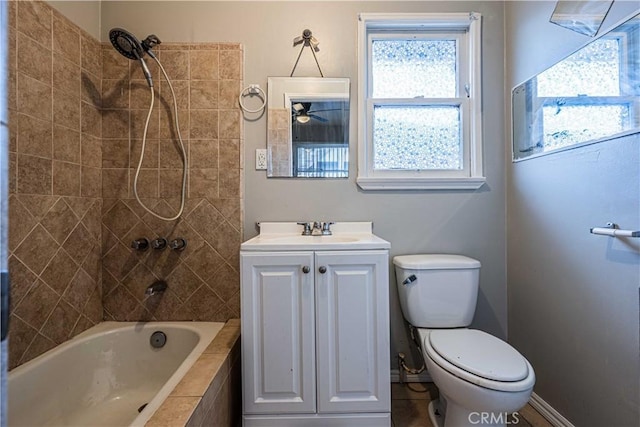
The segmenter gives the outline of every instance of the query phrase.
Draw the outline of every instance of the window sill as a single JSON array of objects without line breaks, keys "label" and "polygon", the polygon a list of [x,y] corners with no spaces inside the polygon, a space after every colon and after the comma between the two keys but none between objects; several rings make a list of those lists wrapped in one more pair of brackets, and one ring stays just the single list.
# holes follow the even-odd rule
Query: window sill
[{"label": "window sill", "polygon": [[356,181],[359,187],[365,190],[476,190],[483,186],[486,181],[485,177],[436,178],[420,178],[414,177],[400,178],[396,177],[392,178],[386,177],[358,177]]}]

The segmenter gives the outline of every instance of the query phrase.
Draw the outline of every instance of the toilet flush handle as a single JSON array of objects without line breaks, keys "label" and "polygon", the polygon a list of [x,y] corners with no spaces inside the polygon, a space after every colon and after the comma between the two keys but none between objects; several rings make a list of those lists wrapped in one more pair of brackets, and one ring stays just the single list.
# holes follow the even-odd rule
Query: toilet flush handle
[{"label": "toilet flush handle", "polygon": [[412,283],[417,280],[417,277],[413,274],[409,276],[401,283],[406,286],[407,285],[411,283]]}]

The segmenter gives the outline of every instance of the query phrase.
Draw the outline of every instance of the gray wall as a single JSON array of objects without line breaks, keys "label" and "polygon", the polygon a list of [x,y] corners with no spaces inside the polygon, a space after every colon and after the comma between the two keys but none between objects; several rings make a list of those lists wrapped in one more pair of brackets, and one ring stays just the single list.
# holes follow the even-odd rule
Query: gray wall
[{"label": "gray wall", "polygon": [[[535,392],[577,426],[636,426],[640,424],[639,406],[639,323],[640,243],[635,239],[623,240],[589,234],[589,228],[613,221],[627,228],[640,229],[640,135],[631,136],[513,164],[507,158],[508,229],[507,233],[508,263],[509,341],[529,359],[535,369],[537,378]],[[505,8],[505,17],[507,88],[511,88],[553,64],[590,39],[547,22],[556,2],[508,2]],[[603,26],[609,27],[639,8],[638,2],[616,2]]]},{"label": "gray wall", "polygon": [[53,7],[74,23],[94,37],[100,40],[100,24],[101,0],[86,0],[82,1],[64,0],[58,0],[56,1],[46,1]]},{"label": "gray wall", "polygon": [[[503,4],[498,2],[162,2],[102,2],[101,20],[103,41],[110,27],[123,27],[142,37],[153,32],[166,42],[234,41],[243,43],[245,51],[245,84],[257,83],[266,89],[267,76],[289,76],[299,49],[292,47],[292,40],[306,28],[311,29],[320,42],[319,61],[326,77],[350,77],[352,101],[351,123],[352,159],[349,179],[316,181],[267,179],[265,172],[253,170],[256,149],[266,147],[266,117],[244,123],[245,139],[244,153],[246,165],[244,180],[245,239],[256,235],[255,221],[338,220],[373,220],[376,234],[392,242],[391,255],[426,252],[459,253],[478,258],[482,262],[481,291],[474,326],[501,337],[506,335],[505,211],[503,45]],[[356,93],[357,81],[356,42],[357,16],[358,12],[444,12],[479,12],[483,14],[483,68],[485,165],[487,184],[478,192],[363,192],[356,186]],[[395,278],[392,273],[390,287],[392,326],[392,354],[399,350],[409,353],[406,333],[395,290]],[[318,76],[310,52],[304,52],[296,76]]]}]

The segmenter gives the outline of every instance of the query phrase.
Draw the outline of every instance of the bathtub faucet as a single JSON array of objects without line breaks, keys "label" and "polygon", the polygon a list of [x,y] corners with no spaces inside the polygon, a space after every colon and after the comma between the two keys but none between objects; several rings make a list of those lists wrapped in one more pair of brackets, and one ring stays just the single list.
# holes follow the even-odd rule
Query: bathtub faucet
[{"label": "bathtub faucet", "polygon": [[146,290],[145,293],[146,296],[152,296],[156,294],[164,292],[167,288],[168,286],[166,282],[161,280],[159,280],[150,285]]}]

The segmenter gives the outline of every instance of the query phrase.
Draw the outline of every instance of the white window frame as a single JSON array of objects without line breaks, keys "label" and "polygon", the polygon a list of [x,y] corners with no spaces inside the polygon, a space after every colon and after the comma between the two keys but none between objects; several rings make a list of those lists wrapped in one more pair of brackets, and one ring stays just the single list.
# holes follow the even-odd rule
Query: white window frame
[{"label": "white window frame", "polygon": [[[363,190],[467,190],[480,188],[486,181],[483,171],[482,144],[481,85],[481,14],[471,13],[432,14],[419,14],[403,13],[393,14],[363,13],[359,15],[358,30],[358,174],[356,182]],[[373,170],[373,105],[399,105],[390,100],[379,102],[370,96],[371,91],[370,72],[370,34],[389,32],[392,38],[394,33],[402,32],[407,33],[415,32],[418,39],[423,37],[419,34],[432,30],[444,33],[448,31],[457,32],[464,31],[466,57],[457,59],[463,66],[459,78],[463,83],[459,86],[462,90],[466,89],[466,98],[450,105],[460,105],[461,113],[461,131],[463,135],[463,167],[462,171],[440,170],[409,171],[405,170]],[[435,105],[438,99],[432,98],[426,104],[423,100],[421,105]],[[406,99],[402,99],[401,104],[411,104]]]}]

